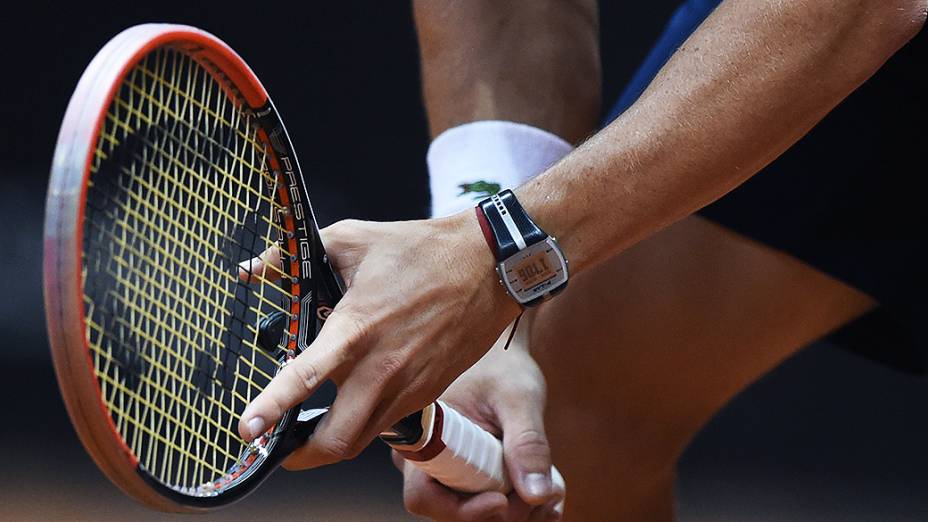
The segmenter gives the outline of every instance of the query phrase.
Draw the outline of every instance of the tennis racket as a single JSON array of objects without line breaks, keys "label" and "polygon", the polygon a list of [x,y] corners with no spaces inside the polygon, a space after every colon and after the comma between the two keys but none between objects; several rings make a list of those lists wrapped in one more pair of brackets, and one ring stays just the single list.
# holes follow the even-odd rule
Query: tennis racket
[{"label": "tennis racket", "polygon": [[[311,435],[326,410],[294,408],[264,434],[247,444],[237,435],[236,426],[245,407],[287,363],[308,347],[343,291],[327,260],[309,201],[309,194],[284,125],[258,78],[234,51],[214,36],[193,27],[149,23],[131,28],[114,37],[93,59],[79,81],[63,120],[52,165],[44,235],[44,284],[47,320],[58,383],[71,419],[82,442],[103,472],[129,496],[162,511],[196,512],[224,506],[245,496]],[[404,419],[380,438],[446,486],[466,492],[511,490],[499,440],[444,404],[439,401]],[[282,260],[253,271],[251,260],[270,250]]]}]

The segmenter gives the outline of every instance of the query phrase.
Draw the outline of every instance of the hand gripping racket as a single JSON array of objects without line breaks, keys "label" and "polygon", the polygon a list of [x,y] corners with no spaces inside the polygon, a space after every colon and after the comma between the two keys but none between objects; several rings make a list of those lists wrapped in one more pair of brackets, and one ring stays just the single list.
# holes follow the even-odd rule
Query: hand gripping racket
[{"label": "hand gripping racket", "polygon": [[[242,411],[284,365],[308,347],[342,292],[324,253],[302,175],[285,128],[259,79],[233,50],[210,34],[187,26],[152,24],[133,27],[113,38],[95,57],[82,76],[68,106],[55,150],[46,210],[44,265],[46,312],[56,374],[70,417],[84,445],[104,473],[129,495],[156,509],[192,513],[230,504],[253,490],[285,457],[309,437],[326,410],[289,410],[280,422],[250,444],[243,441],[235,430]],[[402,421],[380,437],[445,485],[463,491],[510,490],[499,440],[439,401]],[[239,263],[256,257],[269,248],[278,248],[282,262],[251,274],[247,283],[238,278]]]}]

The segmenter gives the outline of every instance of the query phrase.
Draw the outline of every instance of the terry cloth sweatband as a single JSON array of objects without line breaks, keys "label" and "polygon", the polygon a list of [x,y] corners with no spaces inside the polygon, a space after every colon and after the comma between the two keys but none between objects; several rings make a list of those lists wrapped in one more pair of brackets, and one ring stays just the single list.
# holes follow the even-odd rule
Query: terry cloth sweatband
[{"label": "terry cloth sweatband", "polygon": [[426,155],[430,178],[431,202],[431,217],[446,216],[474,206],[479,201],[504,189],[517,187],[545,170],[574,149],[570,144],[555,134],[524,124],[506,121],[487,120],[468,123],[446,130],[433,140]]}]

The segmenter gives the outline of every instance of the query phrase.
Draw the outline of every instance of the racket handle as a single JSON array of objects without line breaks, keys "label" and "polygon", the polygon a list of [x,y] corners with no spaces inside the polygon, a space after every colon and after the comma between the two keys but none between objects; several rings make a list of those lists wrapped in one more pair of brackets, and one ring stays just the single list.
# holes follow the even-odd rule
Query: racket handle
[{"label": "racket handle", "polygon": [[[459,491],[473,493],[488,491],[496,491],[508,494],[513,489],[504,464],[502,444],[497,438],[443,402],[437,401],[422,411],[422,417],[417,419],[421,428],[419,439],[410,444],[408,434],[404,441],[394,434],[381,437],[407,460],[444,485]],[[566,492],[563,478],[556,468],[552,465],[551,476],[555,484]]]}]

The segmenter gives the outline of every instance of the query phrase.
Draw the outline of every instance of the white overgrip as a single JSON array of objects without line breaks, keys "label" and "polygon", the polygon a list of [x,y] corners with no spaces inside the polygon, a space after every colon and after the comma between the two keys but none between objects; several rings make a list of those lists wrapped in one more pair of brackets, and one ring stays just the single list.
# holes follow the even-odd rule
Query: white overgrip
[{"label": "white overgrip", "polygon": [[[404,457],[433,478],[448,487],[462,492],[473,493],[488,491],[496,491],[507,494],[513,490],[505,467],[502,444],[497,438],[443,402],[438,400],[434,405],[435,413],[427,443],[417,452],[400,451]],[[566,487],[563,478],[556,468],[552,465],[551,476],[556,486],[566,492]],[[563,513],[563,500],[556,509]]]},{"label": "white overgrip", "polygon": [[502,446],[499,440],[443,402],[438,401],[436,405],[436,417],[441,419],[441,431],[439,435],[444,447],[434,458],[422,461],[412,461],[415,465],[446,486],[459,491],[473,493],[485,491],[496,491],[507,493],[512,489],[504,464]]}]

